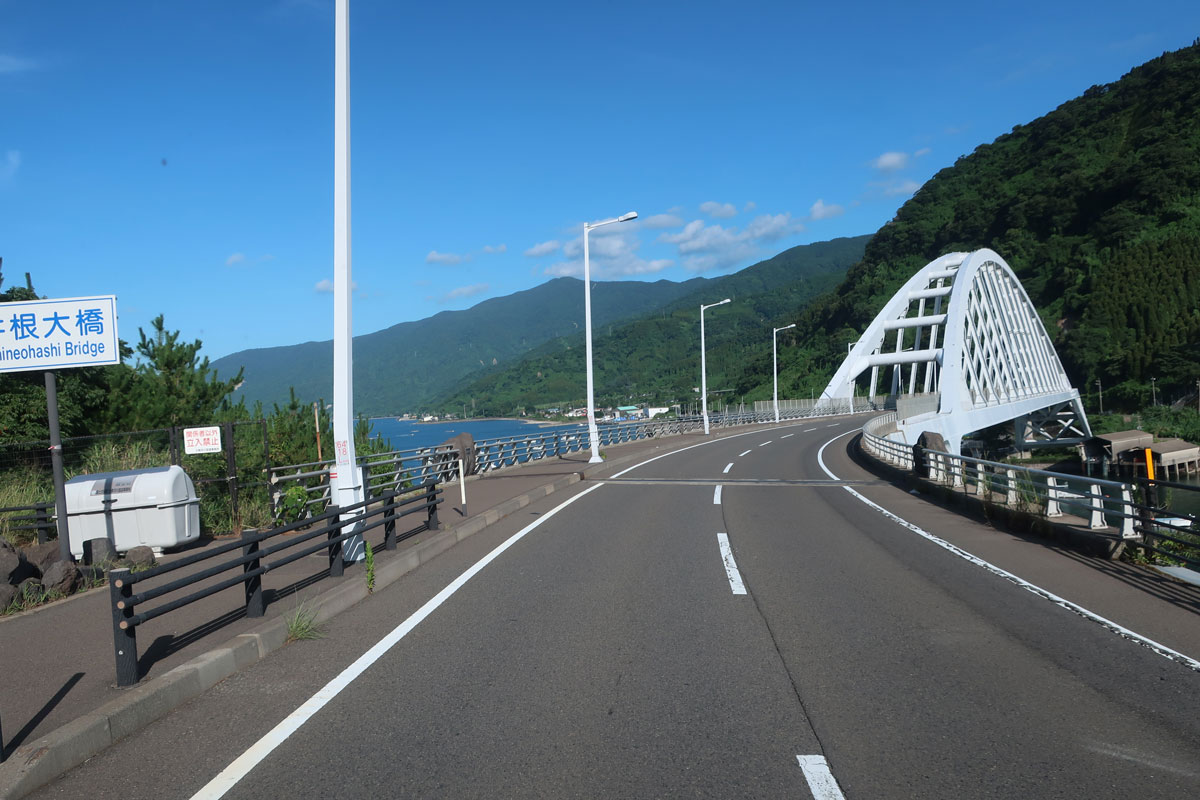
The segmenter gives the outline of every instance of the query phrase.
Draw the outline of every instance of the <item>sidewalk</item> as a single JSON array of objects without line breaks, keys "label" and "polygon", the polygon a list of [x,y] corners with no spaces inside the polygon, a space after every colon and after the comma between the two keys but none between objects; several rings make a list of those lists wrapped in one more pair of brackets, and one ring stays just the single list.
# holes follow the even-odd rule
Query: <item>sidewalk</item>
[{"label": "sidewalk", "polygon": [[[0,732],[7,759],[0,767],[0,798],[19,797],[192,698],[239,669],[281,647],[286,641],[286,618],[302,600],[318,610],[318,621],[327,619],[367,597],[362,565],[348,565],[342,577],[328,577],[324,551],[271,571],[262,579],[268,605],[264,618],[245,618],[240,584],[138,626],[137,643],[142,680],[134,687],[117,688],[110,599],[105,587],[0,620],[0,673],[9,685],[0,698]],[[399,543],[395,552],[382,550],[382,530],[371,531],[367,537],[376,547],[376,592],[449,547],[536,500],[584,479],[601,478],[643,459],[700,441],[700,434],[684,434],[606,447],[610,456],[604,464],[589,465],[587,451],[516,466],[466,479],[467,515],[462,512],[459,483],[445,484],[439,531],[424,531]],[[422,514],[400,520],[398,536],[424,521]],[[712,439],[749,429],[742,426],[713,431]],[[163,555],[160,564],[196,552]],[[204,563],[187,568],[199,572]]]}]

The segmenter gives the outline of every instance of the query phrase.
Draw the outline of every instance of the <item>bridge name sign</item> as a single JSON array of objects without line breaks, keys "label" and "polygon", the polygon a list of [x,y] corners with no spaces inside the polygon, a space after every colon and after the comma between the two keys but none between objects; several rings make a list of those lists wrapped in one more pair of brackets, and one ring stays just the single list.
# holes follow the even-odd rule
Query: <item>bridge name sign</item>
[{"label": "bridge name sign", "polygon": [[105,296],[8,302],[0,305],[0,372],[39,371],[120,363],[115,302],[115,296]]}]

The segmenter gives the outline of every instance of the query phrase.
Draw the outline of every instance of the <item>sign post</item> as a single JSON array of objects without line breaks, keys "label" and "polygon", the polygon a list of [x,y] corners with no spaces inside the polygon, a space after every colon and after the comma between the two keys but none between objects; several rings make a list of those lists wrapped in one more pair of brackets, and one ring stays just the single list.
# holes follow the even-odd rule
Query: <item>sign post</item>
[{"label": "sign post", "polygon": [[70,548],[55,369],[118,364],[120,357],[115,308],[116,297],[106,296],[8,302],[4,304],[4,317],[0,319],[0,372],[44,371],[52,467],[55,490],[56,521],[61,560],[74,561]]}]

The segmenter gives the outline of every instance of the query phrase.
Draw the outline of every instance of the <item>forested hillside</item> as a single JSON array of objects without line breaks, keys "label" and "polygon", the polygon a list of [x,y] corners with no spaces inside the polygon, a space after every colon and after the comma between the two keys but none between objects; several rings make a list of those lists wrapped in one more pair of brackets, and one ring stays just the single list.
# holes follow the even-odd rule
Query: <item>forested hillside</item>
[{"label": "forested hillside", "polygon": [[[735,385],[769,374],[771,329],[791,322],[795,309],[837,285],[848,266],[861,258],[867,235],[798,246],[732,275],[707,281],[702,287],[653,314],[622,325],[597,326],[593,345],[597,400],[616,404],[634,400],[656,403],[687,402],[695,396],[691,388],[699,385],[699,306],[730,297],[733,303],[705,312],[710,389],[733,396]],[[581,405],[584,397],[585,352],[582,334],[555,339],[518,363],[462,386],[433,405],[450,411],[473,404],[478,414],[502,415],[549,404]]]},{"label": "forested hillside", "polygon": [[1050,113],[983,146],[931,178],[868,243],[865,255],[834,293],[801,313],[797,349],[790,351],[785,380],[794,394],[816,373],[827,376],[888,297],[917,269],[945,252],[990,247],[1012,266],[1039,310],[1075,385],[1086,393],[1101,379],[1107,404],[1133,407],[1148,403],[1151,377],[1168,399],[1194,390],[1200,373],[1200,48],[1195,45],[1150,61],[1113,84],[1094,87]]}]

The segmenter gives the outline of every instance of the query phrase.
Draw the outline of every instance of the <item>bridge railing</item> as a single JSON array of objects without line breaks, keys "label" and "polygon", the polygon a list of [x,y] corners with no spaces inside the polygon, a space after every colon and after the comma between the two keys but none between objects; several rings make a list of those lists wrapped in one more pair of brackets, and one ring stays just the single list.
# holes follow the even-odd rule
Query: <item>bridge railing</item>
[{"label": "bridge railing", "polygon": [[869,421],[863,428],[862,449],[877,459],[928,480],[978,495],[982,499],[1049,518],[1058,518],[1068,513],[1085,518],[1092,529],[1114,528],[1121,540],[1136,542],[1138,546],[1161,557],[1162,563],[1200,569],[1200,522],[1195,514],[1168,511],[1163,504],[1171,493],[1195,495],[1200,492],[1195,485],[1138,478],[1135,485],[1077,475],[1071,475],[922,449],[886,438],[895,429],[895,414],[884,414]]},{"label": "bridge railing", "polygon": [[[536,428],[528,434],[475,441],[472,463],[462,464],[463,474],[487,473],[546,458],[556,458],[591,449],[591,438],[586,423],[566,427]],[[358,462],[364,484],[373,492],[394,491],[432,481],[443,483],[457,481],[462,454],[451,444],[359,457]],[[334,465],[333,459],[315,462],[272,467],[267,473],[275,524],[320,515],[331,501],[329,473]],[[701,416],[683,416],[670,419],[604,423],[597,426],[599,448],[635,441],[693,433],[704,429]],[[780,411],[780,421],[852,414],[875,410],[879,405],[861,396],[853,401],[841,400],[834,404],[826,401],[815,408],[808,401]],[[774,411],[710,414],[710,427],[721,428],[774,422]]]},{"label": "bridge railing", "polygon": [[1129,484],[1083,476],[1069,475],[916,447],[886,438],[887,433],[895,430],[895,413],[890,413],[872,419],[863,427],[862,446],[865,451],[879,460],[928,480],[974,494],[985,500],[1052,519],[1061,517],[1067,512],[1086,519],[1091,529],[1116,528],[1121,539],[1140,538],[1134,523],[1144,515]]}]

